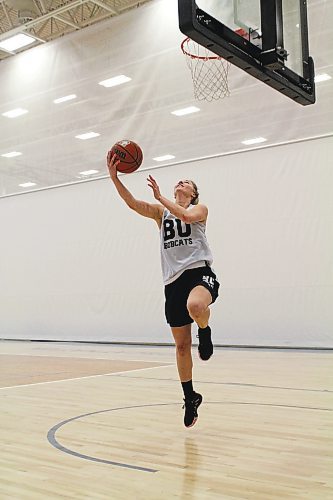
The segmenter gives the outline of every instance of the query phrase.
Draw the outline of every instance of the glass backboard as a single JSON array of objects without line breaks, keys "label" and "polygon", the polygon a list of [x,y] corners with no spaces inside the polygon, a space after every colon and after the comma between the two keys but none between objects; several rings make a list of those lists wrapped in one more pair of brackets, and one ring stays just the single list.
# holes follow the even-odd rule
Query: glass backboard
[{"label": "glass backboard", "polygon": [[307,10],[306,0],[178,0],[179,10],[179,22],[181,31],[194,40],[220,55],[267,84],[303,105],[315,103],[314,73],[313,62],[309,56],[308,41]]}]

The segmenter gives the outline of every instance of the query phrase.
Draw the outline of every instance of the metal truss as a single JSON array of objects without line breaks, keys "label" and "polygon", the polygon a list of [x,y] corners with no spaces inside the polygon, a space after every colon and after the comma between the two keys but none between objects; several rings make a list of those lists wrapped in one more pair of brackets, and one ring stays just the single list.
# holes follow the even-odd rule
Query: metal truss
[{"label": "metal truss", "polygon": [[[23,33],[29,34],[35,38],[36,42],[28,48],[60,37],[111,17],[117,16],[126,11],[139,6],[152,0],[32,0],[0,0],[0,42],[16,34]],[[20,51],[11,52],[0,49],[0,60],[13,55]]]}]

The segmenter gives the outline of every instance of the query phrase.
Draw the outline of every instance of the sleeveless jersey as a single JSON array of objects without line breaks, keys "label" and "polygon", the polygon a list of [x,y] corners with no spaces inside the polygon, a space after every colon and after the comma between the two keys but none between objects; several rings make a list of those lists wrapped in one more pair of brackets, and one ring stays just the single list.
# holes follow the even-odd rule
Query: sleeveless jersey
[{"label": "sleeveless jersey", "polygon": [[212,255],[207,240],[205,233],[206,224],[202,222],[196,222],[191,224],[185,223],[173,215],[166,209],[164,209],[160,233],[161,235],[161,260],[163,279],[165,285],[171,283],[177,279],[185,270],[205,266],[207,262],[210,266],[213,261]]}]

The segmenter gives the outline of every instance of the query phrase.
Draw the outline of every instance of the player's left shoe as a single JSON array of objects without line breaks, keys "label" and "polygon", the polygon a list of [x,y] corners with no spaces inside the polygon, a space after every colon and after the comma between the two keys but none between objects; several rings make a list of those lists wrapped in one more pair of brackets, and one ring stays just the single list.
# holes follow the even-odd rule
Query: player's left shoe
[{"label": "player's left shoe", "polygon": [[197,410],[200,405],[201,404],[203,399],[201,394],[194,392],[192,397],[189,399],[184,399],[184,401],[183,410],[185,407],[184,423],[185,427],[189,428],[193,426],[196,422],[198,418],[198,415]]}]

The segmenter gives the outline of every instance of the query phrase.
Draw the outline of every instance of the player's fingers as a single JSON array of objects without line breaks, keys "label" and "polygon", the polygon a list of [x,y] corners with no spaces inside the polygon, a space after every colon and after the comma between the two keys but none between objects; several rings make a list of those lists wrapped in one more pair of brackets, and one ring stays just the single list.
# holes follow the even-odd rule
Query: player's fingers
[{"label": "player's fingers", "polygon": [[151,176],[148,176],[150,177],[146,180],[149,180],[151,183],[155,188],[158,187],[155,179]]},{"label": "player's fingers", "polygon": [[119,159],[117,157],[115,153],[111,158],[111,165],[113,166],[119,163]]}]

